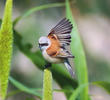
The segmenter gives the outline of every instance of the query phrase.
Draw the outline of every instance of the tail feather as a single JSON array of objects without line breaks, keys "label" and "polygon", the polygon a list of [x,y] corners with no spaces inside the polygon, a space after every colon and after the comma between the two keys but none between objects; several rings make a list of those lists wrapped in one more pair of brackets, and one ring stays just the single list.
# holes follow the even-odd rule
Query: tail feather
[{"label": "tail feather", "polygon": [[71,75],[73,78],[75,73],[72,71],[72,68],[68,60],[67,59],[64,63],[67,69]]}]

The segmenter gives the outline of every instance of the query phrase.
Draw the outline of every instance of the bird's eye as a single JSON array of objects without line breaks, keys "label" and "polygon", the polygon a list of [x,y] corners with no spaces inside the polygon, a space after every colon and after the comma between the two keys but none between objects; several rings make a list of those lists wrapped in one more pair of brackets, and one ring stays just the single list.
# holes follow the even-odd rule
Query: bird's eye
[{"label": "bird's eye", "polygon": [[48,46],[48,43],[41,43],[43,44],[38,44],[41,46]]}]

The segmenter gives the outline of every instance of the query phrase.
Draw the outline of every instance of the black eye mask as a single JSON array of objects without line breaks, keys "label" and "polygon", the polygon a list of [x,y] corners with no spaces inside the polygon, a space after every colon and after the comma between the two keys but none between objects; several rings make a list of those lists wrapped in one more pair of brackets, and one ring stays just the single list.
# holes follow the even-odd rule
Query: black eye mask
[{"label": "black eye mask", "polygon": [[41,43],[43,44],[38,44],[41,46],[48,46],[48,43]]}]

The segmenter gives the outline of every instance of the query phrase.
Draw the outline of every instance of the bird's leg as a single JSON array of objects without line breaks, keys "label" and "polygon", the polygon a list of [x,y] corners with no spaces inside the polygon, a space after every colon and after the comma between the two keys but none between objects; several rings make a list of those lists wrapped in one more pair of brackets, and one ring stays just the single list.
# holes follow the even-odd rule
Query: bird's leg
[{"label": "bird's leg", "polygon": [[47,68],[51,67],[52,64],[48,62],[47,62],[44,67]]}]

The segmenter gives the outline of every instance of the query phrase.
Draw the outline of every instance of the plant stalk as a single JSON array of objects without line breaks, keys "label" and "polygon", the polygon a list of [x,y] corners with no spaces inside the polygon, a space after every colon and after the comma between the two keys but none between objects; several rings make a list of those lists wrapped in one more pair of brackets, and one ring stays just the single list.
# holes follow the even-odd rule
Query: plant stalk
[{"label": "plant stalk", "polygon": [[12,48],[13,44],[13,37],[12,22],[12,12],[13,0],[6,0],[5,8],[4,13],[4,14],[1,26],[0,33],[0,100],[5,100],[5,98],[7,94],[8,83],[8,79],[10,71],[11,63],[12,52],[13,46]]},{"label": "plant stalk", "polygon": [[44,69],[44,74],[43,87],[43,100],[52,100],[52,74],[49,68],[45,68],[47,69]]}]

